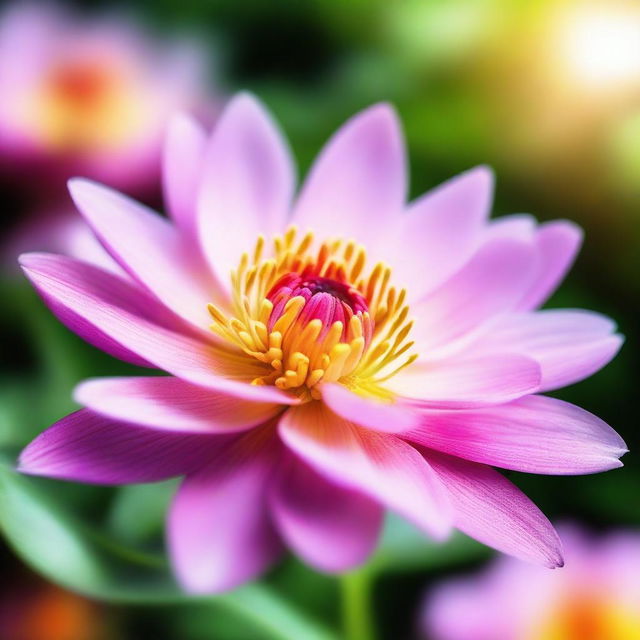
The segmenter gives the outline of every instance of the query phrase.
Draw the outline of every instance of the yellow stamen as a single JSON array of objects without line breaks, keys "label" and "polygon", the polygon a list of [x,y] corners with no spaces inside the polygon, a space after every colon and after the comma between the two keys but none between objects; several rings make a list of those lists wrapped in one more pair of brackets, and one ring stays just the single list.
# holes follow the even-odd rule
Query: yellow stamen
[{"label": "yellow stamen", "polygon": [[[276,235],[270,245],[259,235],[252,251],[243,253],[237,268],[231,274],[232,292],[230,310],[211,305],[207,306],[214,323],[210,327],[219,336],[234,345],[245,358],[250,358],[263,373],[251,381],[257,385],[269,384],[292,391],[305,401],[320,397],[319,383],[340,381],[356,391],[388,401],[393,401],[393,394],[379,385],[416,360],[416,355],[404,356],[413,344],[408,338],[413,324],[408,319],[409,310],[405,303],[406,291],[390,286],[391,268],[379,261],[367,275],[365,249],[352,240],[329,239],[314,247],[314,234],[310,231],[299,237],[296,227],[291,227],[282,235]],[[289,299],[273,297],[272,289],[280,281],[289,282],[290,274],[328,280],[359,297],[363,305],[345,313],[346,324],[339,320],[327,324],[319,317],[305,318],[306,297],[295,295]]]}]

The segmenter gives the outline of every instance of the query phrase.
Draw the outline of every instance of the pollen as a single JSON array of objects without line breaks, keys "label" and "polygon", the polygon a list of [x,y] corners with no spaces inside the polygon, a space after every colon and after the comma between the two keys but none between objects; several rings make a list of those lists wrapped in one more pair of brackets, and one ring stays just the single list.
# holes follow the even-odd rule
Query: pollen
[{"label": "pollen", "polygon": [[212,330],[220,337],[236,346],[249,357],[264,365],[264,374],[251,380],[253,384],[263,385],[270,384],[295,393],[304,401],[320,398],[317,386],[322,382],[340,382],[362,393],[387,399],[388,393],[379,385],[416,359],[417,355],[408,353],[414,344],[408,338],[412,325],[406,300],[406,291],[391,286],[391,269],[381,261],[368,271],[365,248],[351,240],[329,239],[318,245],[311,231],[301,236],[295,227],[291,227],[282,235],[276,235],[269,246],[263,236],[259,236],[252,252],[242,254],[238,267],[231,273],[232,299],[228,311],[209,304],[209,311],[213,319]]}]

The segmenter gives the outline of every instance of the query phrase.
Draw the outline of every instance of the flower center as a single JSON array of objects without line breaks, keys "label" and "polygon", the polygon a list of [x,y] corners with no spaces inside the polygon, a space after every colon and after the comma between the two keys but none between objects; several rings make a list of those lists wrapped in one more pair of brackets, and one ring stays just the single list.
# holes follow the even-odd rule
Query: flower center
[{"label": "flower center", "polygon": [[409,355],[399,366],[398,361],[414,344],[406,339],[413,323],[407,320],[409,310],[405,302],[406,292],[390,285],[391,269],[383,263],[377,263],[367,275],[365,249],[354,242],[335,239],[325,241],[314,251],[314,234],[310,232],[299,238],[296,229],[292,227],[283,235],[274,236],[272,249],[267,253],[265,239],[260,236],[251,255],[244,253],[237,269],[232,272],[232,305],[228,313],[213,305],[208,306],[215,323],[210,327],[215,333],[239,347],[244,353],[265,365],[265,375],[254,378],[252,384],[273,384],[282,389],[290,389],[306,400],[320,397],[316,387],[317,383],[339,381],[365,392],[384,397],[385,393],[378,385],[417,358]]},{"label": "flower center", "polygon": [[577,592],[560,599],[548,616],[544,616],[535,623],[526,638],[532,640],[624,640],[638,638],[638,631],[640,623],[640,615],[635,607],[631,608],[624,602],[615,600],[602,593],[581,593]]},{"label": "flower center", "polygon": [[319,337],[323,338],[326,333],[336,322],[340,322],[342,327],[341,342],[346,341],[351,318],[356,314],[363,325],[365,344],[371,340],[372,323],[368,318],[363,322],[364,314],[368,312],[368,303],[359,291],[345,282],[313,275],[312,269],[308,267],[302,274],[288,273],[278,280],[266,296],[274,306],[267,325],[270,331],[284,311],[286,305],[291,298],[301,297],[306,301],[296,321],[304,325],[314,320],[318,320],[322,323],[323,329]]},{"label": "flower center", "polygon": [[54,67],[43,82],[34,115],[35,124],[45,142],[57,151],[74,152],[115,147],[128,137],[137,125],[137,109],[123,70],[110,66],[106,61],[89,59],[81,61],[64,62]]}]

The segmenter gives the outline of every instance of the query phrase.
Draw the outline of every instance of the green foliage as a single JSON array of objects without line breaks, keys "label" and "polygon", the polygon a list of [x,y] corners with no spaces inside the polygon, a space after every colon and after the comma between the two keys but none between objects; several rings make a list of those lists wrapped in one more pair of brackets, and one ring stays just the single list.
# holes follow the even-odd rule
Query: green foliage
[{"label": "green foliage", "polygon": [[71,516],[49,495],[38,486],[38,481],[16,474],[5,460],[0,466],[0,527],[11,547],[29,566],[50,580],[67,588],[104,601],[132,604],[182,604],[189,603],[208,604],[220,613],[229,613],[236,618],[240,618],[260,632],[260,637],[281,640],[295,640],[303,637],[312,640],[332,640],[332,633],[301,613],[292,609],[273,589],[261,584],[250,584],[232,592],[214,597],[191,597],[182,592],[173,579],[163,557],[146,553],[116,542]]}]

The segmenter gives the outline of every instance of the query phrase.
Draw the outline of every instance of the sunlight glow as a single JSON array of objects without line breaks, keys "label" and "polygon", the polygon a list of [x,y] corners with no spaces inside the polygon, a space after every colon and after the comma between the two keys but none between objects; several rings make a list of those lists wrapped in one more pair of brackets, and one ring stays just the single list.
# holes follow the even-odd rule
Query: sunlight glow
[{"label": "sunlight glow", "polygon": [[640,7],[612,7],[583,7],[580,11],[570,13],[564,26],[564,55],[573,74],[584,83],[599,88],[640,83]]}]

